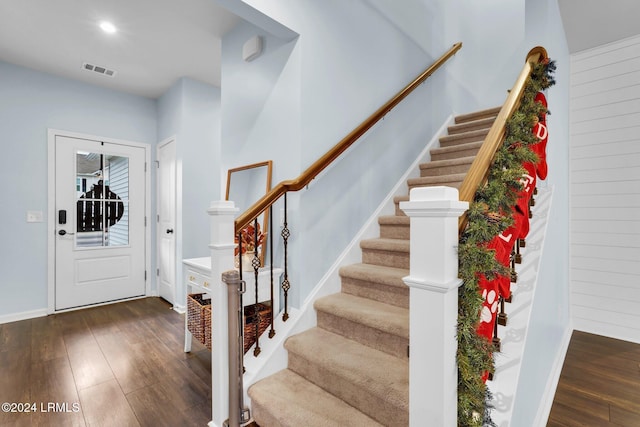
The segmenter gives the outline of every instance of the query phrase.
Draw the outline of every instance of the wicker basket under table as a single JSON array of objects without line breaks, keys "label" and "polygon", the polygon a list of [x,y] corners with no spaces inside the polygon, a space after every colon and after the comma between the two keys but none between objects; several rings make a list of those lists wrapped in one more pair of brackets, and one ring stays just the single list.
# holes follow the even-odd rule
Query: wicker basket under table
[{"label": "wicker basket under table", "polygon": [[[188,294],[187,299],[187,327],[192,336],[207,347],[208,349],[212,349],[212,315],[211,300],[202,298],[204,294]],[[271,323],[272,317],[272,311],[270,302],[264,302],[245,306],[243,310],[244,316],[243,332],[244,346],[245,353],[256,343],[255,332],[256,322],[259,322],[258,327],[259,335],[266,331]]]},{"label": "wicker basket under table", "polygon": [[260,336],[268,328],[271,323],[272,317],[272,310],[270,302],[264,302],[245,306],[243,311],[244,317],[244,328],[243,332],[244,348],[244,354],[256,343],[255,331],[256,327],[256,322],[258,322],[258,335]]},{"label": "wicker basket under table", "polygon": [[197,294],[188,294],[187,299],[187,328],[192,335],[196,339],[202,344],[207,345],[207,334],[208,336],[208,348],[211,348],[211,299],[204,299],[202,293]]}]

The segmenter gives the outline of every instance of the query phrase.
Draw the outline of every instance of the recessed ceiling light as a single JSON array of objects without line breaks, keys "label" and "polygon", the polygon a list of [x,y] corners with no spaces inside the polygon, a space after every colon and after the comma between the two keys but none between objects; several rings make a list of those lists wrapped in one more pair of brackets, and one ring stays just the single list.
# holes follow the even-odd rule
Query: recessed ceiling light
[{"label": "recessed ceiling light", "polygon": [[114,24],[108,21],[101,21],[99,24],[100,28],[105,32],[111,34],[116,33],[117,29],[114,25]]}]

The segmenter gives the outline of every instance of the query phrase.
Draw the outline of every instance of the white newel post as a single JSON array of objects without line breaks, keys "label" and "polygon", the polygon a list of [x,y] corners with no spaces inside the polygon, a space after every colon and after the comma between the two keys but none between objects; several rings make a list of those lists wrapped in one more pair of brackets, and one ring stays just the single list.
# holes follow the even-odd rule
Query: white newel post
[{"label": "white newel post", "polygon": [[224,422],[229,416],[228,377],[229,373],[227,320],[228,322],[227,286],[222,280],[222,273],[234,269],[234,225],[235,215],[238,211],[232,201],[213,201],[207,212],[210,216],[211,233],[210,237],[211,263],[212,345],[212,419],[209,427],[222,427]]},{"label": "white newel post", "polygon": [[448,427],[457,425],[457,369],[456,356],[457,346],[456,331],[458,307],[458,291],[461,281],[458,277],[458,219],[468,208],[468,203],[459,201],[457,189],[448,187],[423,187],[410,190],[410,201],[400,203],[400,207],[410,218],[410,275],[403,280],[410,288],[410,427],[429,425]]}]

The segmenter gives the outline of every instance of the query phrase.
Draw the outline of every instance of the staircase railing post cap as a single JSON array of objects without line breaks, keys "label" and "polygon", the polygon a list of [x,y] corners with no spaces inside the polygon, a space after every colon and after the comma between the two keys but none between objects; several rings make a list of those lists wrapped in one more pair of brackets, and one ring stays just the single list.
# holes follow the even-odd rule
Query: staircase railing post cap
[{"label": "staircase railing post cap", "polygon": [[221,214],[228,214],[238,212],[239,210],[235,205],[233,201],[219,200],[210,202],[210,207],[206,210],[210,215]]},{"label": "staircase railing post cap", "polygon": [[238,271],[236,270],[230,270],[222,273],[222,281],[226,283],[227,284],[232,284],[240,282],[240,276]]},{"label": "staircase railing post cap", "polygon": [[442,186],[435,186],[431,187],[418,187],[410,189],[410,201],[424,201],[447,200],[459,200],[459,194],[457,188]]}]

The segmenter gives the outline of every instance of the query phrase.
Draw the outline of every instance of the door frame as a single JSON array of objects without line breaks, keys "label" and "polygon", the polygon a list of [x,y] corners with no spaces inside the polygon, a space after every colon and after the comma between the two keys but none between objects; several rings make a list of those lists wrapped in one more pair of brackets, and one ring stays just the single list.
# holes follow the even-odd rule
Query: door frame
[{"label": "door frame", "polygon": [[[146,273],[145,288],[145,296],[151,295],[151,282],[153,276],[150,271],[151,259],[150,249],[151,245],[151,235],[154,231],[153,222],[148,220],[151,211],[150,188],[150,144],[80,133],[49,128],[48,133],[48,187],[47,230],[47,299],[48,303],[47,310],[48,314],[81,309],[82,307],[65,310],[55,310],[55,273],[56,253],[55,249],[56,229],[55,215],[56,199],[56,185],[55,181],[56,171],[56,149],[55,142],[57,136],[90,140],[122,145],[144,149],[145,157],[145,192],[145,269]],[[114,303],[109,302],[101,304],[94,304],[90,307]]]}]

